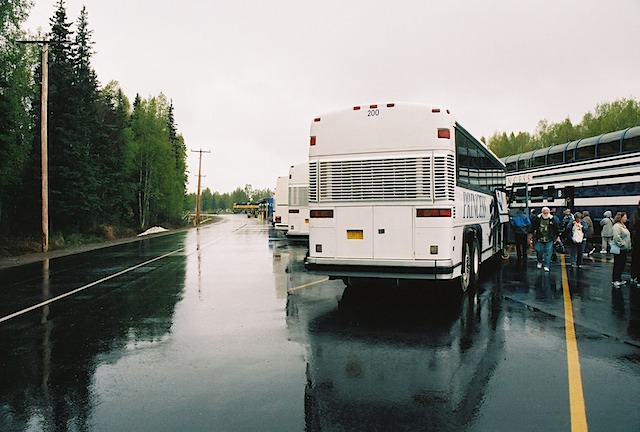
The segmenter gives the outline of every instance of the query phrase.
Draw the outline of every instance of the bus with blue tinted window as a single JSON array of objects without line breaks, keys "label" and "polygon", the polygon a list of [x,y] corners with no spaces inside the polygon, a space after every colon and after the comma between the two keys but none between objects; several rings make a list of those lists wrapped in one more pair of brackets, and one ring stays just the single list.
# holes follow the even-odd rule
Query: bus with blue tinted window
[{"label": "bus with blue tinted window", "polygon": [[[588,210],[592,217],[599,219],[605,211],[634,213],[640,198],[640,125],[620,130],[556,145],[506,157],[502,159],[507,168],[507,187],[512,190],[511,207],[517,208],[566,207],[576,210]],[[599,224],[595,224],[597,231],[599,233]]]},{"label": "bus with blue tinted window", "polygon": [[400,281],[405,279],[452,280],[464,291],[475,286],[481,263],[504,251],[508,213],[505,190],[505,165],[482,143],[476,139],[456,121],[448,109],[439,106],[405,103],[387,103],[357,106],[316,117],[311,124],[309,154],[309,255],[305,264],[310,271],[342,279],[348,286],[359,279],[378,278]]}]

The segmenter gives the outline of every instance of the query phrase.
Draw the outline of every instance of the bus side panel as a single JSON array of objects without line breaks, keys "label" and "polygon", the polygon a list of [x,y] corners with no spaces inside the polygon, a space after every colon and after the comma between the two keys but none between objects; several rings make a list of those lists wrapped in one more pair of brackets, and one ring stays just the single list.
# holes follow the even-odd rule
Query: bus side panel
[{"label": "bus side panel", "polygon": [[311,218],[309,225],[309,254],[313,257],[336,257],[335,243],[336,231],[334,218]]},{"label": "bus side panel", "polygon": [[[352,207],[336,208],[335,212],[336,216],[336,257],[343,258],[364,258],[369,259],[373,258],[373,210],[371,206],[365,207]],[[358,238],[360,232],[363,238]]]},{"label": "bus side panel", "polygon": [[302,208],[297,208],[298,213],[289,213],[288,223],[289,233],[291,235],[309,235],[309,207],[304,207]]},{"label": "bus side panel", "polygon": [[380,206],[374,208],[373,215],[374,224],[373,228],[374,244],[374,258],[379,259],[407,259],[411,260],[414,258],[413,249],[413,207]]},{"label": "bus side panel", "polygon": [[[453,241],[451,223],[430,227],[424,226],[417,226],[415,232],[415,258],[419,260],[431,259],[434,260],[452,260],[455,262],[460,262],[460,258],[456,261],[454,256],[455,254],[456,245]],[[419,223],[423,221],[416,221]]]}]

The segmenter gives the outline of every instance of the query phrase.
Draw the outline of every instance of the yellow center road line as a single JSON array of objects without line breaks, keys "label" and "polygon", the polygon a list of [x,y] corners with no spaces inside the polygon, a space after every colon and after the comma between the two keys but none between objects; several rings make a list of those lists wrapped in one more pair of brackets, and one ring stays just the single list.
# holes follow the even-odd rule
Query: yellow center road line
[{"label": "yellow center road line", "polygon": [[291,293],[304,288],[318,284],[324,282],[328,281],[330,279],[327,277],[316,281],[305,284],[289,289],[288,292]]},{"label": "yellow center road line", "polygon": [[571,431],[576,432],[588,431],[581,375],[579,358],[572,307],[571,298],[565,261],[565,256],[561,254],[562,268],[562,278],[565,318],[565,332],[567,351],[569,390],[571,419]]}]

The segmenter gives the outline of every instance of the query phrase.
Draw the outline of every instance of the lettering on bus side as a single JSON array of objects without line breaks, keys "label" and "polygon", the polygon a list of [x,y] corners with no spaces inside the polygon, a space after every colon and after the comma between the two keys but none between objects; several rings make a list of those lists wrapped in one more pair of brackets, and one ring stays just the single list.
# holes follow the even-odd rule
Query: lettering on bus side
[{"label": "lettering on bus side", "polygon": [[463,218],[473,219],[486,218],[489,216],[489,208],[488,197],[481,195],[476,194],[469,192],[463,192]]},{"label": "lettering on bus side", "polygon": [[507,186],[511,186],[515,183],[530,183],[532,180],[532,175],[530,174],[517,174],[519,175],[514,175],[506,177],[506,184]]}]

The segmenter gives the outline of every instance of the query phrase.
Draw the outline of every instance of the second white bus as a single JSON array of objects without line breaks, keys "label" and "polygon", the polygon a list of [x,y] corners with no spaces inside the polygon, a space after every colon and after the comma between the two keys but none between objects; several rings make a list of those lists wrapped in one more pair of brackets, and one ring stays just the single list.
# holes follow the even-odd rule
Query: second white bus
[{"label": "second white bus", "polygon": [[463,292],[476,285],[480,263],[503,251],[508,220],[505,186],[505,165],[483,144],[474,138],[455,121],[447,109],[432,105],[389,103],[353,107],[316,117],[311,124],[309,155],[309,200],[310,216],[309,255],[305,264],[309,270],[342,279],[348,285],[361,278],[456,280]]},{"label": "second white bus", "polygon": [[273,224],[275,229],[283,231],[288,231],[288,193],[289,195],[288,184],[289,176],[279,176],[277,179],[275,194],[274,199],[275,203]]},{"label": "second white bus", "polygon": [[309,163],[303,163],[291,166],[289,171],[288,192],[288,227],[287,236],[309,236],[309,204],[308,200],[309,178]]}]

